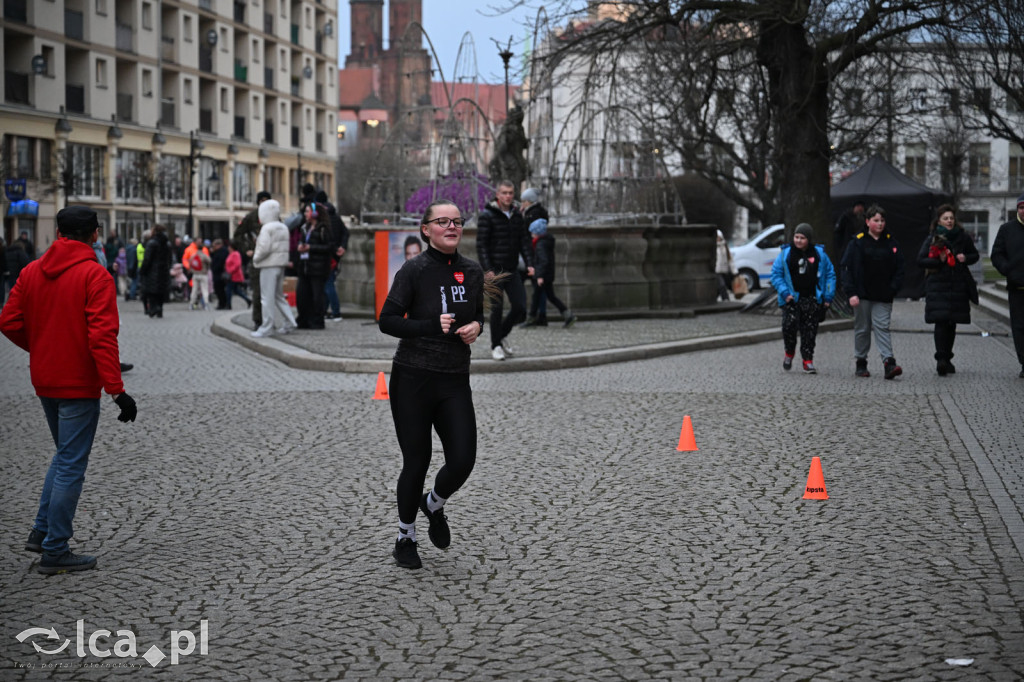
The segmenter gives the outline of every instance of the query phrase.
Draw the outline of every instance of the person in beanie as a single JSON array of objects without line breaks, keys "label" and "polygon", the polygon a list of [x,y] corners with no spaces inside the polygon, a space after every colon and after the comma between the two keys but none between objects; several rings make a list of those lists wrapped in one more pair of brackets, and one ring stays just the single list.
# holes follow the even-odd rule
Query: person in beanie
[{"label": "person in beanie", "polygon": [[991,262],[998,272],[1007,278],[1008,299],[1012,334],[1018,361],[1021,366],[1019,377],[1024,379],[1024,193],[1017,200],[1015,217],[1000,226],[991,251]]},{"label": "person in beanie", "polygon": [[934,335],[936,370],[940,377],[956,373],[952,361],[957,323],[969,324],[971,320],[971,300],[977,300],[977,289],[969,266],[978,261],[980,256],[970,235],[958,224],[953,206],[944,203],[937,210],[937,215],[930,234],[921,245],[916,262],[927,274],[925,285],[925,321],[934,325]]},{"label": "person in beanie", "polygon": [[534,323],[538,326],[547,326],[546,310],[545,305],[547,301],[552,302],[562,315],[564,327],[572,326],[576,319],[565,304],[554,294],[553,283],[555,275],[555,238],[547,232],[548,219],[541,218],[532,221],[529,229],[531,234],[534,251],[535,271],[535,289],[532,304],[532,309],[537,311]]},{"label": "person in beanie", "polygon": [[904,258],[898,242],[885,229],[886,221],[884,208],[873,204],[865,213],[866,230],[854,236],[848,245],[842,259],[843,285],[855,314],[854,318],[855,376],[868,378],[867,355],[870,350],[872,331],[882,357],[885,379],[890,380],[902,374],[902,370],[894,358],[890,329],[892,305],[895,296],[902,286],[905,272]]},{"label": "person in beanie", "polygon": [[836,291],[836,277],[835,270],[823,247],[814,244],[813,228],[808,223],[801,223],[795,229],[791,245],[784,246],[772,265],[771,282],[777,293],[778,302],[783,314],[782,326],[784,349],[783,369],[790,371],[795,353],[798,332],[800,337],[800,349],[804,373],[816,374],[813,359],[819,323],[830,306]]},{"label": "person in beanie", "polygon": [[42,554],[37,570],[44,575],[91,569],[96,565],[96,557],[76,554],[69,548],[73,522],[100,414],[101,390],[111,396],[120,410],[119,421],[134,421],[138,412],[135,401],[125,392],[121,376],[118,343],[119,320],[116,291],[110,285],[110,275],[97,260],[91,245],[96,239],[99,226],[96,212],[86,206],[68,206],[56,214],[58,237],[42,257],[25,268],[0,315],[0,332],[30,354],[31,381],[41,404],[56,450],[44,480],[38,512],[24,549]]}]

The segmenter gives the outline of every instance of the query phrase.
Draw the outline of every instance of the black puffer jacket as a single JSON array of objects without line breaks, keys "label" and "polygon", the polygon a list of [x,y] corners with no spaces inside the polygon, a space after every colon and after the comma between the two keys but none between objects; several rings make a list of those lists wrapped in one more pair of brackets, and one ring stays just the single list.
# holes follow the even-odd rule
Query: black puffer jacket
[{"label": "black puffer jacket", "polygon": [[479,215],[477,227],[477,251],[480,265],[485,272],[513,272],[517,269],[519,256],[522,255],[528,267],[533,267],[533,259],[530,235],[525,226],[522,214],[514,207],[510,217],[500,210],[495,202],[491,202]]},{"label": "black puffer jacket", "polygon": [[148,295],[165,295],[169,288],[171,260],[171,250],[168,238],[165,233],[158,232],[148,241],[146,245],[142,264],[139,269],[142,290]]},{"label": "black puffer jacket", "polygon": [[322,219],[317,221],[307,233],[305,223],[299,227],[299,242],[306,242],[309,246],[309,257],[305,259],[296,254],[293,261],[296,265],[296,269],[300,277],[326,278],[329,274],[332,255],[336,251],[326,213],[326,207],[320,206]]},{"label": "black puffer jacket", "polygon": [[[926,323],[949,322],[961,324],[970,323],[971,299],[977,289],[973,286],[973,276],[967,267],[979,261],[979,254],[970,236],[960,228],[956,233],[947,239],[931,235],[923,242],[918,254],[917,264],[926,271],[925,292],[926,299],[925,312]],[[950,266],[947,259],[938,257],[932,246],[939,248],[945,246],[954,258],[960,253],[966,257],[963,263],[956,259],[954,265]]]},{"label": "black puffer jacket", "polygon": [[550,217],[545,207],[540,203],[533,203],[523,212],[524,225],[527,231],[528,231],[531,224],[538,219],[550,220]]},{"label": "black puffer jacket", "polygon": [[1024,288],[1024,225],[1015,216],[1000,226],[993,244],[991,255],[991,262],[998,272],[1007,278],[1007,285],[1012,288]]},{"label": "black puffer jacket", "polygon": [[546,282],[554,282],[555,274],[555,238],[549,234],[545,234],[539,237],[535,245],[535,277],[543,279]]}]

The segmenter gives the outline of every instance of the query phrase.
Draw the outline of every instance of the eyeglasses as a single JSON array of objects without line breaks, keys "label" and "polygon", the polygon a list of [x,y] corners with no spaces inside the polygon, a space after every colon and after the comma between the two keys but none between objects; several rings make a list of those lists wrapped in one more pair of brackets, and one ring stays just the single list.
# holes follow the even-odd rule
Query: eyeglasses
[{"label": "eyeglasses", "polygon": [[442,228],[447,228],[452,225],[457,228],[463,228],[465,220],[461,218],[454,218],[442,217],[424,221],[424,224],[435,223]]}]

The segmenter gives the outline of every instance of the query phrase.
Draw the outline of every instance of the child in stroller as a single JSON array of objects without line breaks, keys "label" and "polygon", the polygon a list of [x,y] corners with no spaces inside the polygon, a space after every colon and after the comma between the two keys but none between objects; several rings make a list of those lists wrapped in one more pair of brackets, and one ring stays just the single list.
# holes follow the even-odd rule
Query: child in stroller
[{"label": "child in stroller", "polygon": [[169,297],[171,301],[185,301],[189,300],[190,296],[189,282],[181,263],[174,263],[170,269],[170,293]]}]

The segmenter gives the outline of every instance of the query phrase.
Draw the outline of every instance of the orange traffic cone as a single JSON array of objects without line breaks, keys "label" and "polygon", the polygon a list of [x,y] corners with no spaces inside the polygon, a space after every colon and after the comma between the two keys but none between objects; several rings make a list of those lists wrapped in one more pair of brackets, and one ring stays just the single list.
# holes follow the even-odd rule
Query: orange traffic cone
[{"label": "orange traffic cone", "polygon": [[679,442],[677,447],[677,451],[697,451],[698,448],[695,442],[691,418],[688,414],[687,416],[684,416]]},{"label": "orange traffic cone", "polygon": [[384,372],[379,372],[376,387],[376,391],[372,399],[375,400],[389,400],[389,396]]},{"label": "orange traffic cone", "polygon": [[804,494],[802,499],[812,499],[821,500],[828,499],[821,463],[819,457],[813,457],[812,460]]}]

